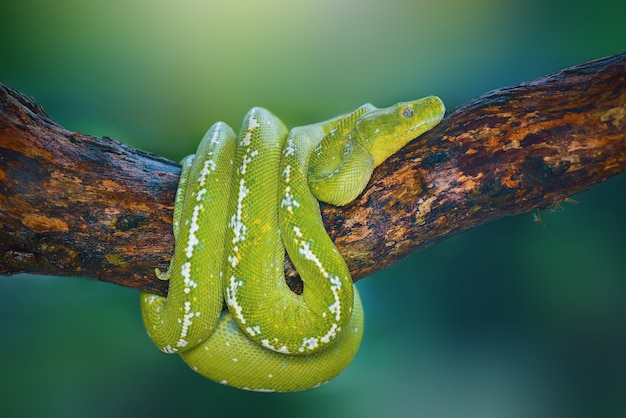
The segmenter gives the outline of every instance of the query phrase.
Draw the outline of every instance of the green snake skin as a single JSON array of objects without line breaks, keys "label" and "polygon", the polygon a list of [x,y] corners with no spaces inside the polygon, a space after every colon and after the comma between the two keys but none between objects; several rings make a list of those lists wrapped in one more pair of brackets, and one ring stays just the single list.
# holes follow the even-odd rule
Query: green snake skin
[{"label": "green snake skin", "polygon": [[[363,308],[346,263],[325,231],[319,209],[319,200],[336,205],[344,205],[355,199],[367,185],[373,169],[411,140],[439,123],[446,111],[439,97],[431,96],[381,109],[368,104],[352,112],[321,123],[288,130],[276,116],[263,108],[253,108],[246,116],[239,134],[222,122],[215,123],[203,138],[195,154],[184,159],[174,212],[175,251],[167,272],[157,271],[158,278],[169,281],[168,298],[144,292],[140,294],[141,312],[147,332],[158,348],[167,353],[178,353],[193,370],[219,383],[253,391],[296,391],[316,387],[332,379],[348,366],[358,351],[363,332]],[[288,289],[284,278],[285,250],[304,282],[301,296]]]}]

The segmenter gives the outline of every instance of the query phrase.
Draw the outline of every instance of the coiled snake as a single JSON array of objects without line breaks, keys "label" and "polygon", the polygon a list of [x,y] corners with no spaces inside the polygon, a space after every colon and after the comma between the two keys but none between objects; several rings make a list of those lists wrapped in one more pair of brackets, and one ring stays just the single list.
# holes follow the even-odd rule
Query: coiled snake
[{"label": "coiled snake", "polygon": [[[358,349],[363,333],[363,312],[360,299],[344,260],[325,231],[320,214],[318,200],[341,206],[355,199],[365,187],[374,168],[407,143],[435,125],[442,119],[445,110],[440,98],[432,96],[380,109],[367,104],[348,114],[320,123],[288,130],[278,118],[263,108],[249,110],[238,135],[226,124],[219,122],[212,126],[202,140],[195,155],[185,157],[175,203],[174,220],[175,251],[167,272],[156,271],[160,279],[169,280],[168,298],[144,292],[140,295],[141,312],[147,332],[158,348],[167,353],[179,352],[185,362],[197,372],[217,382],[244,389],[260,391],[295,391],[319,386],[339,374],[352,360]],[[286,285],[283,272],[285,249],[304,283],[302,295],[295,294]]]}]

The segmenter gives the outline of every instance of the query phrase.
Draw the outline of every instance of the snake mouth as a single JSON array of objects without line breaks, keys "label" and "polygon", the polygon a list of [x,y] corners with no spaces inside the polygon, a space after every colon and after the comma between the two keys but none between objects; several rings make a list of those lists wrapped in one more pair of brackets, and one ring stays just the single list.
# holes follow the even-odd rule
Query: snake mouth
[{"label": "snake mouth", "polygon": [[443,113],[442,115],[424,120],[417,124],[411,127],[408,131],[409,132],[421,131],[416,137],[429,130],[433,127],[437,125],[443,118]]}]

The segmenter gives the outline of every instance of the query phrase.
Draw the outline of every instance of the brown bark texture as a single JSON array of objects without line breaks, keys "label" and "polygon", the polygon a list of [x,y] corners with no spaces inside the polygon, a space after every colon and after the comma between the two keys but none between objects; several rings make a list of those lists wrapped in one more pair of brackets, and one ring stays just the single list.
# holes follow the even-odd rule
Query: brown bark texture
[{"label": "brown bark texture", "polygon": [[[375,170],[371,182],[358,199],[345,207],[322,206],[322,216],[327,230],[346,259],[356,281],[442,239],[485,222],[539,208],[546,208],[626,170],[626,53],[582,64],[517,86],[494,90],[455,109],[435,128],[411,143]],[[168,283],[156,279],[154,268],[166,269],[174,247],[171,223],[174,197],[180,171],[178,163],[130,147],[115,140],[68,131],[51,120],[39,106],[16,91],[0,84],[0,274],[11,275],[24,272],[48,275],[80,275],[165,295]],[[297,274],[287,260],[285,269],[289,283],[298,284]]]}]

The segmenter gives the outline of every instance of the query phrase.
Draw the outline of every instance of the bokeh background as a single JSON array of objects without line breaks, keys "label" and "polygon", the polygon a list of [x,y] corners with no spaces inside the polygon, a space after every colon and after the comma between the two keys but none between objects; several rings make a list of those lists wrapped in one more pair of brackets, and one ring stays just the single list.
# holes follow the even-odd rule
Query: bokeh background
[{"label": "bokeh background", "polygon": [[[256,394],[220,386],[192,373],[178,357],[162,354],[152,345],[141,326],[136,290],[79,278],[0,277],[0,417],[32,417],[253,416],[260,417],[622,417],[626,416],[626,221],[624,216],[626,179],[623,175],[596,186],[552,213],[541,211],[542,225],[530,213],[493,222],[451,238],[359,282],[367,314],[365,342],[352,366],[333,382],[317,390],[293,394]],[[305,124],[346,112],[368,101],[380,106],[429,94],[440,95],[449,109],[490,90],[522,82],[566,67],[626,50],[626,4],[623,0],[587,1],[315,0],[148,1],[4,0],[0,6],[0,81],[32,97],[64,127],[98,136],[106,135],[175,160],[192,152],[208,125],[221,119],[238,128],[247,109],[256,105],[268,107],[290,125]]]}]

